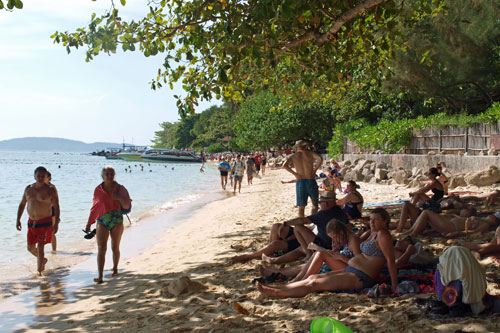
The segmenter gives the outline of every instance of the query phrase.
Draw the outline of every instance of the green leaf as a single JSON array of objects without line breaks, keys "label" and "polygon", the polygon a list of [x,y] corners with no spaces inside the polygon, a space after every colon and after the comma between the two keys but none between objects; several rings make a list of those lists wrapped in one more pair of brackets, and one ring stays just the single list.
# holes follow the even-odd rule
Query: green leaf
[{"label": "green leaf", "polygon": [[15,3],[14,4],[17,9],[21,9],[23,8],[23,4],[21,0],[15,0]]},{"label": "green leaf", "polygon": [[120,1],[123,7],[124,6],[126,5],[126,0],[120,0]]},{"label": "green leaf", "polygon": [[2,1],[0,0],[0,10],[4,8],[4,5]]}]

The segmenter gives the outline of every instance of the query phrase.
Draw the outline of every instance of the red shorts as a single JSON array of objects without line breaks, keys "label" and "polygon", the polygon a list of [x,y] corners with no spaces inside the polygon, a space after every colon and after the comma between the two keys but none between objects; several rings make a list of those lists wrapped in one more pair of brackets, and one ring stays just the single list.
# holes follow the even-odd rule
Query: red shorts
[{"label": "red shorts", "polygon": [[52,235],[52,216],[37,220],[33,220],[29,219],[28,222],[28,228],[27,239],[28,245],[33,245],[39,243],[44,244],[51,243]]}]

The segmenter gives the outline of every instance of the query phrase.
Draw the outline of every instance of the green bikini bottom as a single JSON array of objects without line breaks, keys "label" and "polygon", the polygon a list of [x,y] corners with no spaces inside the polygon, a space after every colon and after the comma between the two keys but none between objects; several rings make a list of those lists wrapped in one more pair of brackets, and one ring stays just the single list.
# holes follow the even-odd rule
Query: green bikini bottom
[{"label": "green bikini bottom", "polygon": [[98,217],[97,222],[101,224],[105,227],[110,231],[116,226],[121,223],[123,223],[123,216],[120,211],[116,210],[114,210],[110,212],[105,214],[99,218]]}]

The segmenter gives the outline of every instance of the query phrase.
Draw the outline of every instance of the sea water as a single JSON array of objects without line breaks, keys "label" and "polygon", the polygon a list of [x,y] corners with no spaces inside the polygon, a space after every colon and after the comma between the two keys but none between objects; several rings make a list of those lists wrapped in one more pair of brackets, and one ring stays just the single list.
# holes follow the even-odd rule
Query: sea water
[{"label": "sea water", "polygon": [[[200,172],[200,163],[157,163],[141,161],[108,160],[103,157],[80,153],[25,152],[0,152],[0,235],[3,245],[0,249],[0,282],[13,279],[21,279],[36,273],[36,258],[26,251],[26,239],[28,214],[25,210],[22,217],[22,231],[16,231],[17,210],[26,186],[34,182],[34,169],[39,166],[45,166],[52,174],[52,182],[57,188],[59,195],[61,219],[57,235],[58,249],[57,254],[51,254],[51,245],[47,244],[44,249],[49,258],[48,269],[74,264],[85,259],[95,251],[95,239],[88,241],[84,239],[82,230],[86,225],[92,203],[93,192],[96,186],[102,182],[101,171],[104,165],[112,165],[116,171],[115,180],[126,187],[132,199],[132,211],[129,216],[134,224],[142,222],[148,215],[155,215],[198,200],[203,196],[220,190],[220,180],[216,167],[210,165],[205,167],[205,172]],[[164,223],[168,226],[172,226],[176,223],[167,219]],[[124,216],[125,226],[129,224],[128,219]],[[127,173],[125,169],[133,171]]]}]

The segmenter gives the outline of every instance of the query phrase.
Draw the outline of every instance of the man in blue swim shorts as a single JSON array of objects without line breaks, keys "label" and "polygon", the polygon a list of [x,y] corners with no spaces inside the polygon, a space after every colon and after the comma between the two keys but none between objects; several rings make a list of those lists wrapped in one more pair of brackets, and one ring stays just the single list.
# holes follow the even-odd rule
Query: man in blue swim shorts
[{"label": "man in blue swim shorts", "polygon": [[[323,160],[320,155],[307,149],[307,142],[303,140],[298,140],[294,146],[296,152],[289,157],[283,166],[283,168],[293,174],[296,179],[296,191],[297,205],[299,208],[299,217],[305,217],[304,211],[309,197],[310,197],[313,205],[312,214],[316,213],[318,210],[318,186],[315,179],[316,172],[321,167]],[[293,163],[294,171],[291,166]]]}]

